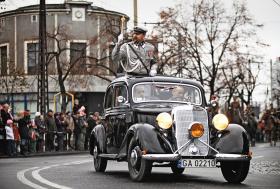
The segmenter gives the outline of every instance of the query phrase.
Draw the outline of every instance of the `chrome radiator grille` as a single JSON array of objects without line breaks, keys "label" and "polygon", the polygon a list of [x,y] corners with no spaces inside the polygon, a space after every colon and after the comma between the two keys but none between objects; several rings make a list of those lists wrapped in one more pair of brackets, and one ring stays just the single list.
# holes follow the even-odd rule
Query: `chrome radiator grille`
[{"label": "chrome radiator grille", "polygon": [[175,124],[176,126],[175,131],[175,135],[177,142],[177,147],[179,148],[190,140],[188,129],[189,125],[193,122],[199,122],[203,124],[204,128],[204,132],[203,136],[198,139],[194,139],[191,143],[187,145],[178,152],[183,156],[194,156],[194,154],[189,153],[189,147],[193,145],[195,145],[199,150],[199,151],[195,156],[206,156],[208,153],[209,148],[198,140],[200,140],[208,144],[209,144],[209,135],[208,118],[206,110],[202,108],[193,107],[192,105],[187,105],[185,106],[180,106],[176,107],[172,110],[172,114],[174,117]]}]

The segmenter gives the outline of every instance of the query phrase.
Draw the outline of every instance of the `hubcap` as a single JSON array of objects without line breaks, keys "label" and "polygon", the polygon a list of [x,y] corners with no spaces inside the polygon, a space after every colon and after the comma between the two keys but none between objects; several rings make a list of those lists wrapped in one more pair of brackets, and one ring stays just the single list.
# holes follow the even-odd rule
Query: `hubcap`
[{"label": "hubcap", "polygon": [[133,149],[130,156],[131,157],[130,161],[132,166],[135,167],[137,163],[138,159],[138,154],[136,149]]},{"label": "hubcap", "polygon": [[98,149],[96,144],[94,147],[93,154],[94,158],[97,158],[98,154]]}]

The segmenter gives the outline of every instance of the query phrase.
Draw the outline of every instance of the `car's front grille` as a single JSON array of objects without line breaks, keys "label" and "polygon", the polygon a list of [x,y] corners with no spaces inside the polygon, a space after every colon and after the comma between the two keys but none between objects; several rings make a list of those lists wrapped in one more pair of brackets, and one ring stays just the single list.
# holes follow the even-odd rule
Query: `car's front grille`
[{"label": "car's front grille", "polygon": [[[173,117],[174,115],[175,127],[175,136],[177,141],[177,145],[178,149],[185,144],[190,140],[188,129],[189,125],[193,122],[199,122],[203,124],[204,128],[204,132],[203,136],[199,138],[199,141],[200,140],[208,144],[209,144],[209,135],[208,118],[206,110],[202,108],[194,107],[190,105],[186,105],[188,106],[181,106],[175,107],[172,111]],[[190,144],[186,145],[187,146],[178,151],[183,156],[206,156],[208,153],[209,148],[196,139],[195,139]],[[189,151],[189,147],[195,145],[199,150],[200,151],[196,154],[191,154]]]}]

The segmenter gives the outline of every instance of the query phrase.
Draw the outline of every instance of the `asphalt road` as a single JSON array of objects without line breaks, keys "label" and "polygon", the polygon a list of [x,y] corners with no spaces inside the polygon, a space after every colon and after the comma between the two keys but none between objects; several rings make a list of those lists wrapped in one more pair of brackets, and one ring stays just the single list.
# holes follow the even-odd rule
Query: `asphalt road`
[{"label": "asphalt road", "polygon": [[184,174],[180,176],[174,176],[171,172],[170,168],[164,168],[154,167],[150,178],[145,183],[135,183],[130,180],[128,172],[127,163],[121,162],[109,161],[107,168],[105,173],[97,173],[94,171],[92,157],[89,155],[69,155],[59,156],[37,157],[22,158],[0,159],[0,189],[7,189],[17,188],[24,189],[32,188],[41,189],[48,188],[77,189],[97,189],[102,188],[123,189],[128,188],[132,189],[145,188],[158,188],[162,189],[167,188],[220,188],[280,188],[280,147],[270,147],[266,144],[261,144],[256,147],[252,148],[253,153],[253,157],[249,174],[247,178],[242,184],[234,185],[228,184],[224,179],[219,168],[214,168],[207,169],[195,168],[185,170]]}]

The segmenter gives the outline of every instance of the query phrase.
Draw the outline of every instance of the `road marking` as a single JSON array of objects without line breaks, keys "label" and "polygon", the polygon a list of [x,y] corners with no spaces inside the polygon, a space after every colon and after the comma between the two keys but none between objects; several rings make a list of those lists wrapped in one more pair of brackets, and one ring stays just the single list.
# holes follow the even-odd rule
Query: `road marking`
[{"label": "road marking", "polygon": [[253,155],[253,159],[257,159],[265,157],[263,156],[256,156],[254,157]]},{"label": "road marking", "polygon": [[61,166],[58,164],[54,164],[56,165],[46,166],[45,167],[35,170],[36,171],[32,171],[32,174],[33,178],[37,180],[42,183],[55,188],[64,189],[72,189],[72,188],[65,186],[54,183],[42,177],[41,176],[39,173],[41,170],[51,169],[50,168]]},{"label": "road marking", "polygon": [[33,178],[41,183],[42,183],[49,186],[54,188],[65,189],[72,189],[72,188],[65,186],[57,184],[46,179],[42,177],[39,173],[40,171],[48,169],[55,167],[63,166],[68,165],[77,165],[85,163],[91,162],[91,160],[78,160],[80,161],[75,161],[67,163],[50,165],[51,166],[46,166],[41,168],[39,167],[33,167],[19,171],[17,174],[17,178],[23,183],[33,188],[38,189],[48,189],[44,187],[34,183],[28,180],[24,175],[27,171],[33,170],[32,173],[31,172]]},{"label": "road marking", "polygon": [[17,174],[17,179],[23,183],[24,184],[36,189],[48,189],[46,188],[41,186],[34,183],[30,181],[26,178],[25,178],[24,174],[26,174],[24,173],[30,170],[38,169],[40,167],[31,167],[31,168],[20,171]]}]

